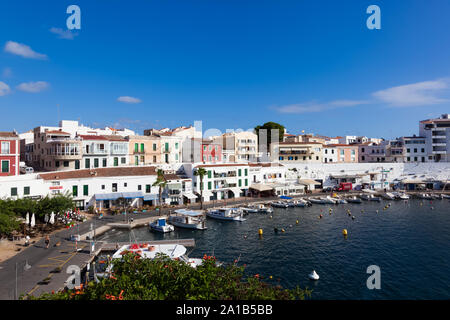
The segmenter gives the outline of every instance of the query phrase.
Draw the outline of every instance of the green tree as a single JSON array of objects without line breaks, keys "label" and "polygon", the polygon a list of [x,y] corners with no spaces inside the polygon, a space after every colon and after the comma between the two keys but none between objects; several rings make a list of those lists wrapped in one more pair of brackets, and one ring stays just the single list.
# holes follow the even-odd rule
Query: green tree
[{"label": "green tree", "polygon": [[205,169],[201,167],[194,171],[194,176],[198,176],[200,179],[200,190],[201,196],[200,201],[201,205],[201,209],[203,209],[203,188],[204,190],[203,181],[204,177],[207,173],[206,169]]},{"label": "green tree", "polygon": [[37,298],[31,296],[30,299],[53,300],[230,300],[284,300],[303,299],[310,296],[311,290],[298,288],[292,289],[284,289],[279,285],[264,282],[261,275],[244,276],[244,268],[235,264],[224,266],[218,266],[214,257],[208,256],[203,257],[203,263],[195,268],[180,260],[172,260],[167,256],[158,254],[155,259],[142,259],[136,254],[128,253],[120,259],[114,259],[114,274],[107,278],[102,278],[99,282],[91,281],[80,289],[64,290],[54,294],[46,293]]},{"label": "green tree", "polygon": [[266,129],[267,135],[267,151],[270,151],[271,135],[272,134],[271,130],[273,129],[278,130],[279,134],[279,141],[282,142],[284,137],[285,129],[286,128],[282,125],[274,122],[267,122],[262,125],[263,126],[259,125],[255,127],[255,132],[258,136],[258,145],[259,143],[259,131],[262,129]]}]

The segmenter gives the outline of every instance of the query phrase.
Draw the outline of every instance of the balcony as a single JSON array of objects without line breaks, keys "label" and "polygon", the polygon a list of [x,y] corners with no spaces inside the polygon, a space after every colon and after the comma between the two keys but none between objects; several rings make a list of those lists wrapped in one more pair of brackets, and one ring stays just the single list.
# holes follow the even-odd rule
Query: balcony
[{"label": "balcony", "polygon": [[313,154],[313,152],[309,152],[306,150],[280,150],[279,154],[282,155],[296,155],[294,154],[300,155]]},{"label": "balcony", "polygon": [[162,149],[162,153],[170,153],[172,150],[172,148],[168,147],[170,148],[164,148]]},{"label": "balcony", "polygon": [[60,153],[62,154],[52,154],[51,156],[56,160],[80,160],[82,159],[82,155],[80,154],[64,154]]}]

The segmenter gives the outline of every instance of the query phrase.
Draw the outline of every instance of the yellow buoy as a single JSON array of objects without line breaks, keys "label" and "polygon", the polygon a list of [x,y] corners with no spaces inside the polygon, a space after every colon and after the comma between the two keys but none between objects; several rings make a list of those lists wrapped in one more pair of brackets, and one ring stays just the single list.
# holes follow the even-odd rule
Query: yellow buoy
[{"label": "yellow buoy", "polygon": [[345,236],[347,236],[347,229],[343,229],[342,234]]},{"label": "yellow buoy", "polygon": [[283,229],[280,230],[283,232],[285,232],[285,230]]},{"label": "yellow buoy", "polygon": [[273,278],[271,274],[269,277],[269,279],[272,279]]},{"label": "yellow buoy", "polygon": [[299,220],[296,220],[296,224],[299,224]]},{"label": "yellow buoy", "polygon": [[260,228],[258,231],[259,236],[260,235],[263,235],[263,229]]}]

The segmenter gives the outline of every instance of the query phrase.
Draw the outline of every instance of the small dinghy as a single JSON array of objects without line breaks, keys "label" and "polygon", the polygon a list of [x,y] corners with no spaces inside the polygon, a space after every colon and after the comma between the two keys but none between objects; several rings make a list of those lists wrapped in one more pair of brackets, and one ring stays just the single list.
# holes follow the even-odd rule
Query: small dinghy
[{"label": "small dinghy", "polygon": [[308,274],[309,279],[314,280],[319,280],[319,276],[314,269],[309,275]]}]

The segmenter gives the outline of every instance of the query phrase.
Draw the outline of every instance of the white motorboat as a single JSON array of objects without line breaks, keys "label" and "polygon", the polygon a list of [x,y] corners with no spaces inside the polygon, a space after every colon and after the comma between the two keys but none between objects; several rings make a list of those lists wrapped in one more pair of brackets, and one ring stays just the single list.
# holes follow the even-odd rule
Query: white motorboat
[{"label": "white motorboat", "polygon": [[408,200],[410,198],[407,194],[399,192],[395,192],[397,193],[392,193],[394,194],[396,199],[403,200]]},{"label": "white motorboat", "polygon": [[300,199],[296,201],[296,207],[305,207],[310,205],[311,204],[307,201],[303,199]]},{"label": "white motorboat", "polygon": [[259,204],[255,206],[257,209],[259,214],[260,213],[273,213],[273,209],[271,207],[265,206],[263,204]]},{"label": "white motorboat", "polygon": [[311,203],[316,204],[327,204],[328,202],[327,203],[324,199],[323,201],[323,198],[310,198],[308,199]]},{"label": "white motorboat", "polygon": [[372,194],[362,194],[360,195],[361,199],[368,201],[379,201],[377,202],[381,201],[381,198],[380,197],[376,197]]},{"label": "white motorboat", "polygon": [[396,198],[394,194],[389,192],[387,192],[382,195],[382,196],[384,199],[391,200],[395,200],[395,198]]},{"label": "white motorboat", "polygon": [[434,199],[442,199],[441,195],[439,194],[433,194],[435,193],[429,195]]},{"label": "white motorboat", "polygon": [[152,245],[149,243],[142,243],[138,244],[132,244],[124,245],[115,252],[111,258],[111,262],[106,268],[103,273],[97,273],[96,276],[100,278],[105,276],[110,273],[113,269],[113,260],[118,259],[122,259],[123,255],[130,253],[134,253],[140,255],[144,259],[154,259],[158,253],[166,255],[170,258],[174,260],[178,260],[182,261],[186,263],[191,267],[195,268],[203,263],[203,260],[198,258],[189,258],[186,254],[187,250],[185,246],[177,244],[170,244]]},{"label": "white motorboat", "polygon": [[286,203],[281,201],[275,201],[271,203],[271,206],[277,208],[287,208],[290,206]]},{"label": "white motorboat", "polygon": [[324,201],[325,204],[336,204],[336,200],[335,200],[329,196],[325,197],[320,198]]},{"label": "white motorboat", "polygon": [[151,223],[149,223],[149,226],[151,230],[160,232],[165,233],[171,232],[174,231],[174,226],[169,224],[167,224],[166,218],[159,218],[159,219]]},{"label": "white motorboat", "polygon": [[236,221],[243,221],[247,220],[243,218],[243,211],[239,208],[218,208],[216,209],[209,209],[206,214],[208,217],[221,220]]},{"label": "white motorboat", "polygon": [[285,201],[285,202],[288,206],[289,207],[295,207],[296,205],[296,201],[294,200],[290,200],[292,201]]},{"label": "white motorboat", "polygon": [[428,194],[423,193],[415,195],[420,199],[428,200],[432,200],[433,198]]},{"label": "white motorboat", "polygon": [[258,213],[258,209],[254,206],[250,205],[246,207],[241,207],[242,211],[246,213]]},{"label": "white motorboat", "polygon": [[309,275],[308,274],[309,279],[314,280],[319,280],[319,276],[314,269]]},{"label": "white motorboat", "polygon": [[446,194],[441,194],[441,197],[446,199],[450,199],[450,195]]},{"label": "white motorboat", "polygon": [[344,199],[336,198],[330,198],[334,201],[335,201],[336,204],[345,204],[349,203]]},{"label": "white motorboat", "polygon": [[208,228],[205,225],[205,220],[203,212],[199,211],[189,210],[183,209],[175,210],[176,215],[171,215],[168,220],[171,224],[177,227],[191,229],[204,230]]},{"label": "white motorboat", "polygon": [[357,196],[353,196],[353,197],[348,198],[345,200],[349,203],[362,203],[362,200],[361,199],[356,197]]}]

